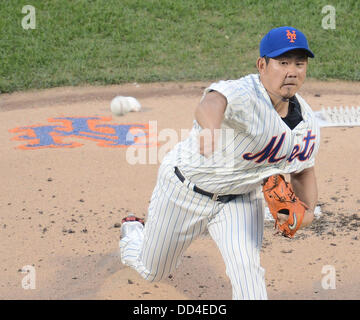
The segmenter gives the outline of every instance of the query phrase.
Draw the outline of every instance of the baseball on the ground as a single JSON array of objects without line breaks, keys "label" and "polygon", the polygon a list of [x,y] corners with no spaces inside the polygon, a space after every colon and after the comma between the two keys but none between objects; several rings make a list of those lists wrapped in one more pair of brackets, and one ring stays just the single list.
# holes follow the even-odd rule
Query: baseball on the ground
[{"label": "baseball on the ground", "polygon": [[116,97],[112,99],[110,106],[111,112],[115,115],[120,116],[133,111],[137,112],[141,110],[141,106],[139,102],[136,98],[133,97],[117,96]]}]

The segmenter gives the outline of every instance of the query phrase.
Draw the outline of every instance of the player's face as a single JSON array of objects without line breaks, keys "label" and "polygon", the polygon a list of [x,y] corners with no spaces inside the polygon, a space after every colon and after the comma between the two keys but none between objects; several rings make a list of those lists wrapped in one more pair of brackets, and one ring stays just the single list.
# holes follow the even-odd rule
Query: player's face
[{"label": "player's face", "polygon": [[269,60],[268,64],[264,61],[265,64],[259,70],[262,83],[269,92],[284,98],[290,98],[300,89],[306,77],[307,65],[307,56],[293,55],[285,55]]}]

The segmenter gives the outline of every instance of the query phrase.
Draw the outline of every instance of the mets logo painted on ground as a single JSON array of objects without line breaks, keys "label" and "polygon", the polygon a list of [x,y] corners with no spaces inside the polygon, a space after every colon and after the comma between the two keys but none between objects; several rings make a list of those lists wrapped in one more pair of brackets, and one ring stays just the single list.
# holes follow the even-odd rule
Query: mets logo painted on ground
[{"label": "mets logo painted on ground", "polygon": [[152,145],[149,140],[149,124],[114,124],[106,123],[113,119],[109,117],[92,116],[94,117],[61,117],[48,119],[49,124],[45,125],[35,125],[19,127],[9,130],[12,133],[19,134],[11,140],[23,141],[27,142],[15,148],[26,150],[30,150],[48,148],[73,148],[82,146],[84,144],[70,140],[77,138],[96,141],[98,146],[103,147],[126,147],[130,146],[147,147],[151,147]]}]

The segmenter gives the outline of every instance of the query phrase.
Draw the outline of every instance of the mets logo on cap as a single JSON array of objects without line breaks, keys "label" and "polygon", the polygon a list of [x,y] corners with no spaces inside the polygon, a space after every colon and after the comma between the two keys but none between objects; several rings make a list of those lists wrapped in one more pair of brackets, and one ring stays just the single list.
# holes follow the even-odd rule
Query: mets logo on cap
[{"label": "mets logo on cap", "polygon": [[294,30],[292,30],[292,32],[288,29],[286,30],[287,34],[286,32],[287,39],[291,40],[288,42],[294,43],[295,41],[293,40],[296,40],[296,31]]}]

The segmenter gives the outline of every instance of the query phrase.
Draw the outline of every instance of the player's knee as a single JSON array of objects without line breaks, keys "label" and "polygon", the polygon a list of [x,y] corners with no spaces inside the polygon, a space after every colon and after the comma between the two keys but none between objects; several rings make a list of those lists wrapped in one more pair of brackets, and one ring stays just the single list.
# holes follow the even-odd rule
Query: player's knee
[{"label": "player's knee", "polygon": [[160,272],[157,270],[148,270],[140,273],[140,274],[143,278],[149,282],[158,282],[170,276],[168,273],[164,272]]},{"label": "player's knee", "polygon": [[149,282],[158,282],[166,278],[166,275],[153,274],[151,273],[147,275],[143,278]]},{"label": "player's knee", "polygon": [[171,273],[175,270],[176,262],[174,262],[170,264],[168,259],[154,259],[154,261],[150,261],[145,259],[145,260],[142,265],[143,265],[143,269],[144,271],[142,275],[147,281],[152,282],[158,282],[169,277]]}]

